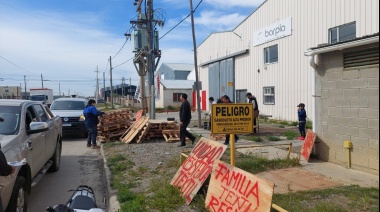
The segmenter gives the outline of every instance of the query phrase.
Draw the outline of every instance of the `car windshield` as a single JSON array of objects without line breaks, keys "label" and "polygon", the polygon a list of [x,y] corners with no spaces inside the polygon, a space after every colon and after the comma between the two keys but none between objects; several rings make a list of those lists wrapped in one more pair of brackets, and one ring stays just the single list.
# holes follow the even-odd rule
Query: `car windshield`
[{"label": "car windshield", "polygon": [[17,135],[19,130],[20,116],[20,107],[16,106],[0,106],[0,134],[5,135]]},{"label": "car windshield", "polygon": [[45,96],[43,95],[33,95],[35,96],[30,96],[30,100],[35,101],[45,101]]},{"label": "car windshield", "polygon": [[55,101],[51,106],[50,110],[84,110],[86,105],[85,102],[79,101]]}]

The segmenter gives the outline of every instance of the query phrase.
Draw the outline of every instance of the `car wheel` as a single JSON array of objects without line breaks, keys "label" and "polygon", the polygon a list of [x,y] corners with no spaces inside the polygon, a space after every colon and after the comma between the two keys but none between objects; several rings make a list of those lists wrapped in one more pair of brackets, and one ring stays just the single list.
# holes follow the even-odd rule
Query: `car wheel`
[{"label": "car wheel", "polygon": [[54,155],[53,156],[51,159],[53,163],[50,167],[49,170],[49,171],[54,172],[58,171],[60,167],[61,157],[61,153],[62,147],[60,142],[57,142],[57,143]]},{"label": "car wheel", "polygon": [[19,175],[16,179],[14,187],[12,193],[6,212],[26,212],[27,210],[28,193],[27,190],[26,180],[24,177],[20,176]]}]

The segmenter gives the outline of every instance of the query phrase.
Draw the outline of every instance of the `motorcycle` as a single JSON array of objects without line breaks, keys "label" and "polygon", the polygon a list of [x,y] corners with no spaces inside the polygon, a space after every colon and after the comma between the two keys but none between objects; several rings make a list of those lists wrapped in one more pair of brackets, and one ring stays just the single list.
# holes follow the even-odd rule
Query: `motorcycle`
[{"label": "motorcycle", "polygon": [[49,212],[104,212],[104,210],[97,208],[95,196],[93,189],[91,187],[84,185],[80,185],[74,192],[70,199],[66,204],[62,204],[56,205],[53,207],[48,207],[47,210]]}]

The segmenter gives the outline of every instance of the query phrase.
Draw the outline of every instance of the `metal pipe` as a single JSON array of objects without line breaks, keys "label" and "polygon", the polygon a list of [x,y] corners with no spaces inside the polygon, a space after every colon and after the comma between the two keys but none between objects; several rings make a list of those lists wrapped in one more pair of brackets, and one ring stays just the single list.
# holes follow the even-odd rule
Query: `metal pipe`
[{"label": "metal pipe", "polygon": [[236,155],[235,152],[236,151],[235,144],[235,134],[230,134],[230,144],[231,160],[231,165],[234,166],[236,165],[235,156]]}]

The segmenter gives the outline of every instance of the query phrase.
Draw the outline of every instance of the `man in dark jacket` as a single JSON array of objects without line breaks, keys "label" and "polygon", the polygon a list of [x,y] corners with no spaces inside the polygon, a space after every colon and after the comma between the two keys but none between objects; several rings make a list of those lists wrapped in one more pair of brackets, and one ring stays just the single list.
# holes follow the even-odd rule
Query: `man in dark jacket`
[{"label": "man in dark jacket", "polygon": [[[247,93],[246,95],[248,99],[248,102],[253,104],[254,111],[253,118],[254,123],[254,127],[257,125],[257,119],[259,114],[259,110],[257,100],[255,96],[251,93]],[[254,134],[255,132],[256,134],[256,128],[254,128]]]},{"label": "man in dark jacket", "polygon": [[[14,173],[15,171],[15,167],[11,166],[8,164],[6,159],[5,156],[1,150],[0,151],[0,176],[7,176]],[[3,209],[1,197],[0,195],[0,212],[1,212],[5,211]]]},{"label": "man in dark jacket", "polygon": [[180,115],[180,138],[181,144],[178,146],[181,147],[186,146],[186,137],[188,137],[192,142],[193,145],[196,138],[191,134],[191,133],[187,131],[187,128],[190,123],[192,117],[191,116],[191,108],[190,104],[187,100],[188,98],[187,94],[181,94],[180,101],[181,99],[182,104],[180,110],[179,117]]},{"label": "man in dark jacket", "polygon": [[99,122],[98,116],[105,114],[104,112],[101,112],[97,110],[95,106],[96,102],[96,101],[91,99],[91,100],[88,101],[88,104],[84,110],[83,115],[84,113],[85,119],[85,124],[88,131],[88,136],[87,147],[91,147],[94,149],[99,149],[100,147],[96,145],[98,144],[96,142],[98,133],[97,130],[97,126]]}]

